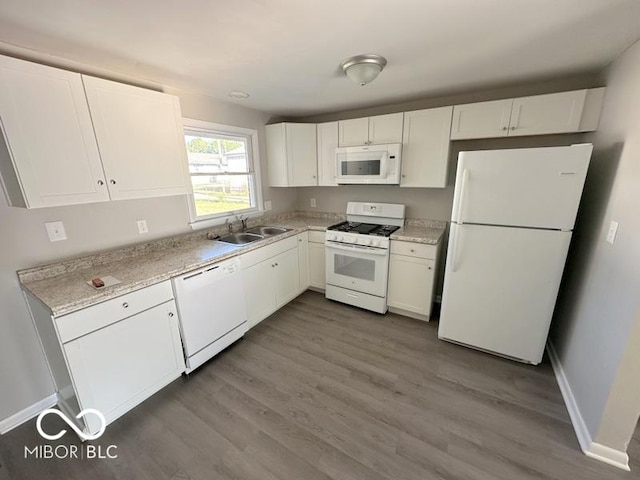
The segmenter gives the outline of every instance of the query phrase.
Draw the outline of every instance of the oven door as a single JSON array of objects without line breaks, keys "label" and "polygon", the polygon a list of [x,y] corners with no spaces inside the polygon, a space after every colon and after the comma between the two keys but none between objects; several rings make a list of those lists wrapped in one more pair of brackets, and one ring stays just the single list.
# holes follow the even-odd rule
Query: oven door
[{"label": "oven door", "polygon": [[388,272],[389,250],[379,248],[344,244],[326,240],[326,280],[328,284],[380,297],[386,297]]}]

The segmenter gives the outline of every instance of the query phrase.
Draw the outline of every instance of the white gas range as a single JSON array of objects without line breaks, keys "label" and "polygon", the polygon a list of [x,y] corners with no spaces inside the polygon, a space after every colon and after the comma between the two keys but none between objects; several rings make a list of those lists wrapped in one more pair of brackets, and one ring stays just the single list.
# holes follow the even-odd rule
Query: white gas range
[{"label": "white gas range", "polygon": [[338,301],[380,313],[387,313],[387,286],[389,262],[389,236],[404,224],[405,205],[364,202],[347,202],[347,221],[328,227],[325,238],[326,254],[326,298]]}]

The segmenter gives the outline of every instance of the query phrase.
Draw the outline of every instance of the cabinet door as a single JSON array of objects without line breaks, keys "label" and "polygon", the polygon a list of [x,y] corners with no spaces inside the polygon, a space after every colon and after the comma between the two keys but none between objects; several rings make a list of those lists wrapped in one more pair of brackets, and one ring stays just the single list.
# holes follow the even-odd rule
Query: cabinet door
[{"label": "cabinet door", "polygon": [[323,186],[337,186],[336,175],[336,149],[338,146],[338,122],[321,123],[317,125],[317,145],[318,167],[318,185]]},{"label": "cabinet door", "polygon": [[507,136],[513,101],[513,99],[502,100],[476,103],[463,105],[456,105],[453,109],[453,118],[450,137],[452,140],[463,139],[487,138]]},{"label": "cabinet door", "polygon": [[247,308],[248,328],[253,327],[276,310],[275,287],[273,279],[275,261],[272,259],[267,259],[242,271],[245,300]]},{"label": "cabinet door", "polygon": [[375,116],[369,118],[369,143],[374,144],[378,144],[401,143],[403,136],[403,113],[399,113]]},{"label": "cabinet door", "polygon": [[286,137],[285,124],[281,123],[279,124],[265,125],[266,146],[268,169],[269,185],[273,187],[284,187],[289,186],[289,177],[286,146]]},{"label": "cabinet door", "polygon": [[326,289],[326,276],[325,253],[325,247],[324,243],[309,242],[309,274],[310,286],[324,290]]},{"label": "cabinet door", "polygon": [[509,136],[517,136],[578,132],[587,90],[575,91],[519,98],[514,99],[510,123]]},{"label": "cabinet door", "polygon": [[5,183],[13,205],[34,208],[106,201],[109,197],[80,74],[0,56],[0,121],[11,158],[3,162],[2,169]]},{"label": "cabinet door", "polygon": [[404,113],[404,135],[403,142],[401,187],[446,187],[450,140],[450,132],[453,108],[452,106]]},{"label": "cabinet door", "polygon": [[340,147],[347,146],[355,146],[366,145],[369,140],[369,117],[365,117],[361,118],[340,121],[338,122],[339,136],[338,142]]},{"label": "cabinet door", "polygon": [[389,273],[388,304],[390,306],[429,317],[431,312],[434,280],[434,260],[398,255],[390,255]]},{"label": "cabinet door", "polygon": [[[170,301],[83,336],[64,345],[64,351],[81,409],[95,408],[104,414],[109,423],[114,420],[175,379],[184,371],[184,360],[181,345],[175,303]],[[85,419],[90,432],[96,432],[100,425],[94,415],[87,415]]]},{"label": "cabinet door", "polygon": [[189,192],[186,151],[179,102],[177,97],[158,92],[87,76],[82,76],[85,88],[100,152],[112,199],[140,198],[184,194]]},{"label": "cabinet door", "polygon": [[272,259],[275,265],[274,270],[275,278],[272,280],[275,285],[276,299],[276,309],[287,303],[294,298],[300,293],[298,253],[298,249],[294,248],[280,254]]},{"label": "cabinet door", "polygon": [[299,277],[299,291],[301,292],[305,290],[309,287],[309,270],[308,247],[308,232],[304,232],[297,235],[298,245],[298,255]]},{"label": "cabinet door", "polygon": [[286,128],[286,154],[288,165],[288,172],[289,186],[313,186],[317,185],[317,157],[316,128],[316,124],[285,124]]}]

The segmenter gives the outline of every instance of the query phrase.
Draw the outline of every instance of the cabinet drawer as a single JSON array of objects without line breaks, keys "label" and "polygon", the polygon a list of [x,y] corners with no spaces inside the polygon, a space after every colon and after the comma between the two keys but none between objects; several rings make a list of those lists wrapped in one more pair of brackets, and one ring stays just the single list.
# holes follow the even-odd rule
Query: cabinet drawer
[{"label": "cabinet drawer", "polygon": [[241,267],[243,270],[274,256],[293,248],[297,248],[297,237],[295,235],[272,244],[261,247],[247,253],[240,255]]},{"label": "cabinet drawer", "polygon": [[317,231],[309,230],[309,242],[319,243],[323,243],[324,245],[326,233],[325,231]]},{"label": "cabinet drawer", "polygon": [[62,344],[79,337],[160,304],[173,299],[173,292],[169,280],[128,294],[126,294],[73,313],[54,319]]},{"label": "cabinet drawer", "polygon": [[422,258],[436,259],[436,257],[438,246],[434,245],[392,240],[390,243],[390,253],[392,254],[403,255]]}]

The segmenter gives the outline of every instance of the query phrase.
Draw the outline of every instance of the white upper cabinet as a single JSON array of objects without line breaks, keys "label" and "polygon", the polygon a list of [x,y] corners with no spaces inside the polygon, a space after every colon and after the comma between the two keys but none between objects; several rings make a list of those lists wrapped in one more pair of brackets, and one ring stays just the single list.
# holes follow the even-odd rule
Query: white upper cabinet
[{"label": "white upper cabinet", "polygon": [[369,140],[369,118],[367,117],[354,119],[339,121],[339,146],[358,146],[367,144]]},{"label": "white upper cabinet", "polygon": [[514,99],[511,116],[509,131],[509,136],[518,136],[563,133],[574,132],[578,131],[586,96],[587,90],[579,90],[577,91],[567,92],[518,98]]},{"label": "white upper cabinet", "polygon": [[316,124],[279,123],[265,126],[267,149],[267,158],[269,170],[269,180],[270,186],[284,187],[291,186],[314,186],[318,184],[317,175],[317,162]]},{"label": "white upper cabinet", "polygon": [[180,107],[177,97],[158,92],[87,76],[82,76],[110,193],[113,200],[183,194],[189,193],[186,151],[184,141]]},{"label": "white upper cabinet", "polygon": [[403,153],[402,160],[401,187],[446,187],[450,144],[449,136],[453,110],[452,106],[438,108],[406,112],[404,118]]},{"label": "white upper cabinet", "polygon": [[588,89],[494,101],[454,106],[451,133],[451,140],[551,134],[570,133],[596,130],[604,97],[604,88]]},{"label": "white upper cabinet", "polygon": [[457,105],[453,107],[453,119],[450,138],[453,140],[460,139],[487,138],[507,136],[513,101],[513,99],[500,100],[462,105]]},{"label": "white upper cabinet", "polygon": [[323,186],[337,186],[336,175],[336,149],[338,146],[338,122],[325,122],[317,125],[317,145],[318,167],[318,185]]},{"label": "white upper cabinet", "polygon": [[0,168],[5,189],[11,205],[32,208],[107,201],[109,196],[80,74],[7,57],[0,56],[0,115],[6,148],[0,147]]},{"label": "white upper cabinet", "polygon": [[32,208],[168,195],[187,194],[190,190],[180,108],[177,97],[157,92],[104,80],[33,63],[0,56],[0,115],[5,144],[0,146],[0,169],[3,184],[11,205]]},{"label": "white upper cabinet", "polygon": [[339,146],[355,146],[373,144],[379,144],[398,143],[402,142],[403,126],[403,113],[390,114],[339,121]]},{"label": "white upper cabinet", "polygon": [[402,142],[403,130],[403,112],[398,113],[369,117],[369,142],[372,144],[381,144],[398,143]]}]

